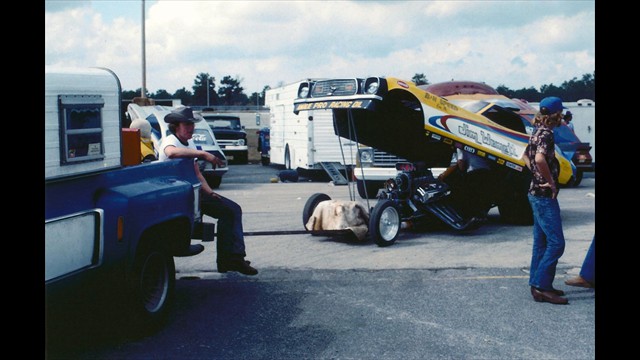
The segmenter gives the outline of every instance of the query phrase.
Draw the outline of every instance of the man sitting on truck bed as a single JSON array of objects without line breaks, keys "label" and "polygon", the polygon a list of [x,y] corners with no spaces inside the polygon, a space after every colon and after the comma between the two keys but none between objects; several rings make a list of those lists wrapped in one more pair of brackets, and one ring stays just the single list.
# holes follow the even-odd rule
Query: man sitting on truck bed
[{"label": "man sitting on truck bed", "polygon": [[256,275],[259,271],[250,266],[250,262],[244,259],[246,255],[242,221],[242,210],[239,204],[214,192],[209,185],[200,171],[196,159],[201,158],[215,166],[224,164],[221,159],[208,152],[199,150],[191,139],[194,131],[195,125],[202,118],[195,118],[190,107],[180,107],[165,116],[164,120],[167,124],[172,134],[165,138],[160,145],[159,157],[160,161],[179,158],[193,158],[196,175],[201,183],[201,199],[200,206],[204,214],[218,219],[217,241],[217,264],[218,272],[223,273],[230,271],[236,271],[246,275]]}]

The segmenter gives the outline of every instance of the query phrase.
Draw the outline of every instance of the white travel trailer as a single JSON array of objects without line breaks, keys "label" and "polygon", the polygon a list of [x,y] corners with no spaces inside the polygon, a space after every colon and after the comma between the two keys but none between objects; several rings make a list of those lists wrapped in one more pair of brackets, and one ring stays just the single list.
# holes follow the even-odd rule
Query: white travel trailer
[{"label": "white travel trailer", "polygon": [[293,112],[294,99],[301,81],[266,91],[265,105],[270,109],[270,161],[274,164],[282,165],[287,169],[294,169],[302,172],[309,171],[326,171],[331,177],[335,184],[347,184],[348,182],[344,175],[346,169],[352,168],[355,163],[358,148],[356,143],[345,138],[339,137],[334,132],[332,111],[322,109],[302,111],[297,115]]}]

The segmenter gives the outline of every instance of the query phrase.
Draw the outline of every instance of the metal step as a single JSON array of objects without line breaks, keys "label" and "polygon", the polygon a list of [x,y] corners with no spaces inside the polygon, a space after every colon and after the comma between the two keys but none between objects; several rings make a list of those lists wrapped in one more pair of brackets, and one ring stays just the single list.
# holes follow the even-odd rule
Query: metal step
[{"label": "metal step", "polygon": [[339,163],[331,162],[320,162],[320,164],[326,172],[331,178],[335,185],[348,185],[348,180],[344,176],[338,169]]}]

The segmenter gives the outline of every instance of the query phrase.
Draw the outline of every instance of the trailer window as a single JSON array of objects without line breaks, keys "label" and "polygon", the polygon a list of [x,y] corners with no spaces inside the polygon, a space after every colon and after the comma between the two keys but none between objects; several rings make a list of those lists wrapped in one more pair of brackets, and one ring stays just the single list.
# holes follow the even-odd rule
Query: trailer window
[{"label": "trailer window", "polygon": [[95,161],[104,159],[102,108],[104,107],[104,99],[99,95],[59,95],[60,130],[61,148],[61,165],[87,161]]}]

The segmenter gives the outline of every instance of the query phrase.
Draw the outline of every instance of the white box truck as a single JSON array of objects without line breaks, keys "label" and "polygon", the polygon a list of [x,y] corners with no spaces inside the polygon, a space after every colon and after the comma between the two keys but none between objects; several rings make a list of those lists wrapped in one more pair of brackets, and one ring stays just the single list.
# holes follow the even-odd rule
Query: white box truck
[{"label": "white box truck", "polygon": [[337,186],[349,183],[344,175],[348,173],[355,163],[358,148],[357,143],[335,134],[333,124],[333,114],[331,110],[316,110],[300,111],[298,115],[293,113],[294,100],[297,95],[298,88],[300,81],[272,89],[266,91],[265,105],[269,108],[270,116],[270,160],[273,164],[282,165],[286,168],[308,173],[312,171],[326,171]]}]

